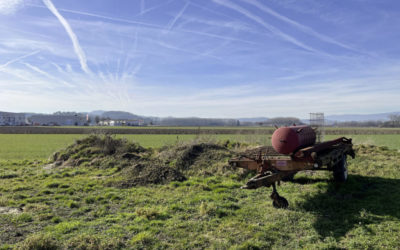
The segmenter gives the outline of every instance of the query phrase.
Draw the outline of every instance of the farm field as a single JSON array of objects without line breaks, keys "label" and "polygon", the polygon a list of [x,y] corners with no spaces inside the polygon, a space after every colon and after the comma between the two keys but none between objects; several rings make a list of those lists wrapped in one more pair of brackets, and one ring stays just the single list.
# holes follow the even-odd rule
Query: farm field
[{"label": "farm field", "polygon": [[[80,134],[75,135],[65,134],[58,135],[54,134],[0,134],[0,160],[6,160],[29,159],[46,159],[54,152],[72,143],[77,139],[87,136]],[[147,135],[140,134],[138,135],[115,135],[119,138],[125,138],[131,141],[135,141],[145,147],[158,147],[184,141],[191,140],[197,138],[204,140],[218,141],[227,140],[243,142],[253,145],[257,144],[262,145],[270,145],[270,139],[271,135],[245,135],[235,134],[213,135],[155,135],[151,134]],[[351,137],[355,144],[365,144],[381,146],[386,146],[392,149],[400,149],[400,135],[326,135],[325,139],[330,140],[342,136]]]},{"label": "farm field", "polygon": [[[0,129],[0,134],[91,134],[95,133],[128,134],[172,134],[176,135],[189,134],[196,134],[200,135],[205,134],[236,134],[243,135],[264,134],[268,135],[274,132],[275,128],[271,127],[155,127],[157,126],[149,127],[111,127],[113,126],[105,127],[89,127],[85,126],[77,127],[72,126],[68,127],[49,127],[43,126],[39,127],[29,126],[18,126],[12,127],[2,126]],[[329,127],[325,130],[327,135],[353,135],[376,134],[400,134],[400,129],[396,128],[337,128]]]},{"label": "farm field", "polygon": [[[130,168],[126,161],[111,161],[107,157],[103,164],[93,165],[84,151],[73,154],[84,162],[63,166],[49,165],[48,158],[55,151],[61,150],[60,156],[67,154],[64,148],[78,139],[83,140],[87,135],[42,135],[0,134],[0,249],[29,249],[46,246],[50,249],[122,249],[126,248],[159,249],[190,249],[197,248],[240,249],[353,248],[358,249],[397,248],[400,243],[400,135],[360,135],[348,136],[354,139],[357,157],[349,160],[349,179],[344,185],[338,185],[333,182],[331,172],[298,173],[293,182],[283,182],[278,189],[281,195],[287,198],[290,204],[288,209],[274,209],[269,198],[271,189],[243,190],[239,188],[252,174],[227,167],[227,160],[246,146],[217,143],[224,140],[239,141],[254,145],[269,143],[268,134],[262,138],[258,135],[119,135],[115,138],[126,138],[154,150],[140,149],[144,158],[155,164],[163,164],[182,171],[187,180],[143,185],[125,185],[138,180],[129,177],[124,171]],[[195,147],[203,147],[204,151],[194,158],[187,158]],[[166,144],[168,149],[156,149]],[[336,135],[329,135],[326,139],[336,138]],[[218,146],[204,147],[209,144]]]}]

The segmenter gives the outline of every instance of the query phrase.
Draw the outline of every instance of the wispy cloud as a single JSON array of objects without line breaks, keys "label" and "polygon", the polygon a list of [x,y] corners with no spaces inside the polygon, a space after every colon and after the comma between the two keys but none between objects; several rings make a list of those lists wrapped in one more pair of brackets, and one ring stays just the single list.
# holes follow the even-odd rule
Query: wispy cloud
[{"label": "wispy cloud", "polygon": [[[165,27],[157,24],[150,23],[139,21],[113,17],[109,16],[86,12],[67,9],[58,9],[59,11],[69,13],[87,16],[90,17],[99,18],[105,20],[127,24],[131,24],[136,25],[142,29],[147,28],[157,30],[162,32],[165,31]],[[241,42],[249,44],[257,44],[257,42],[252,41],[241,38],[218,34],[203,31],[188,29],[184,29],[180,28],[178,29],[174,29],[170,32],[180,33],[193,34],[201,36],[214,38],[222,40],[227,40]],[[42,6],[32,4],[29,6],[35,7],[42,8]],[[158,6],[145,10],[145,13],[151,9],[158,7]],[[90,23],[87,20],[86,23]],[[82,23],[86,21],[81,21]],[[167,1],[170,2],[172,1]]]},{"label": "wispy cloud", "polygon": [[143,12],[145,8],[145,4],[144,0],[140,0],[140,13],[144,13]]},{"label": "wispy cloud", "polygon": [[[395,26],[382,24],[395,23],[398,17],[390,16],[383,22],[372,10],[368,19],[363,10],[347,10],[355,4],[330,5],[329,13],[344,11],[345,23],[325,22],[320,16],[326,10],[324,5],[319,16],[273,6],[281,3],[258,0],[219,0],[199,2],[190,0],[138,1],[121,1],[112,9],[102,0],[89,5],[82,1],[24,0],[24,10],[8,16],[0,16],[0,105],[4,110],[19,111],[53,112],[59,110],[87,111],[92,109],[123,110],[145,115],[222,117],[295,115],[303,118],[317,108],[325,113],[386,112],[400,106],[398,78],[400,74],[400,65]],[[351,51],[355,50],[372,52],[380,56],[379,61]],[[294,5],[304,6],[304,2],[289,1]],[[87,75],[85,68],[92,73]]]},{"label": "wispy cloud", "polygon": [[256,0],[241,0],[256,7],[266,13],[297,28],[301,31],[307,34],[315,37],[325,42],[327,42],[349,50],[355,51],[355,49],[349,46],[330,37],[320,33],[311,28],[293,20],[281,14],[262,4]]},{"label": "wispy cloud", "polygon": [[141,0],[141,11],[135,16],[140,16],[157,9],[163,6],[167,5],[172,2],[175,0],[173,0],[163,1],[162,3],[148,8],[146,9],[145,10],[145,5],[144,1],[146,0]]},{"label": "wispy cloud", "polygon": [[45,71],[42,70],[37,67],[32,65],[28,63],[23,63],[25,66],[38,73],[46,77],[51,80],[62,83],[63,84],[66,86],[70,87],[74,87],[71,84],[65,81],[60,78],[55,77],[51,75]]},{"label": "wispy cloud", "polygon": [[189,2],[186,2],[185,4],[175,17],[172,19],[166,28],[166,32],[168,32],[172,29],[174,25],[177,21],[183,14],[188,6],[189,6]]},{"label": "wispy cloud", "polygon": [[295,38],[283,32],[279,29],[272,25],[266,22],[260,17],[256,15],[244,8],[232,2],[225,0],[212,0],[216,3],[231,9],[243,15],[259,24],[271,32],[275,35],[301,48],[311,52],[319,53],[317,50],[301,42]]},{"label": "wispy cloud", "polygon": [[193,16],[183,16],[180,18],[184,20],[183,21],[179,26],[184,26],[191,23],[195,23],[207,26],[216,28],[220,28],[229,29],[233,31],[240,31],[256,33],[256,32],[252,30],[249,26],[242,22],[236,21],[216,20],[210,19],[206,19]]},{"label": "wispy cloud", "polygon": [[29,53],[25,55],[23,55],[8,61],[5,63],[1,65],[0,66],[0,70],[4,68],[5,68],[13,63],[17,62],[24,58],[26,58],[30,56],[34,55],[40,52],[39,50],[35,51]]},{"label": "wispy cloud", "polygon": [[10,68],[0,68],[0,72],[7,74],[7,82],[4,82],[2,87],[10,87],[10,83],[14,84],[12,85],[17,85],[14,83],[16,82],[9,78],[11,76],[24,81],[24,83],[31,82],[33,80],[29,72],[23,71],[18,69]]},{"label": "wispy cloud", "polygon": [[0,14],[5,14],[5,15],[14,13],[23,3],[23,0],[1,0],[0,3]]},{"label": "wispy cloud", "polygon": [[57,18],[63,26],[68,34],[73,44],[74,50],[79,59],[81,66],[82,70],[87,73],[90,74],[91,72],[87,64],[87,61],[86,56],[84,52],[79,43],[78,39],[76,35],[73,31],[71,27],[64,17],[61,15],[51,1],[52,0],[43,0],[43,2],[47,7]]},{"label": "wispy cloud", "polygon": [[215,56],[208,53],[201,53],[194,51],[186,49],[181,48],[161,41],[153,41],[155,42],[159,45],[165,48],[178,51],[187,53],[192,54],[197,56],[208,57],[215,59],[221,60],[221,58]]}]

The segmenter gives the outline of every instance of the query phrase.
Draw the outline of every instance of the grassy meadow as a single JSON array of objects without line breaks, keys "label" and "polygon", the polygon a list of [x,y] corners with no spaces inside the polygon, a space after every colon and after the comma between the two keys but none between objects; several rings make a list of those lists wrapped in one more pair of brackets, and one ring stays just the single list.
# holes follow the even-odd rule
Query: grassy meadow
[{"label": "grassy meadow", "polygon": [[[359,135],[351,136],[356,144],[356,159],[349,159],[349,180],[344,184],[338,185],[333,182],[330,172],[307,172],[297,174],[293,182],[283,182],[277,191],[289,201],[289,209],[275,209],[269,197],[272,189],[243,190],[239,188],[251,175],[227,168],[228,151],[221,155],[210,151],[210,162],[207,154],[201,155],[189,163],[185,181],[122,188],[110,184],[122,178],[123,166],[113,162],[95,167],[86,163],[72,166],[48,167],[48,158],[54,152],[64,148],[86,135],[12,135],[0,134],[0,249],[200,249],[204,248],[223,249],[369,249],[385,248],[395,249],[400,246],[400,135]],[[134,141],[147,148],[152,147],[145,156],[155,162],[166,155],[158,148],[167,145],[174,151],[175,144],[190,145],[200,142],[215,143],[222,140],[239,141],[249,144],[269,144],[268,135],[264,138],[254,135],[208,135],[199,137],[195,135],[120,135],[130,141]],[[170,160],[167,165],[172,168],[179,166],[176,160]],[[328,135],[326,139],[332,139],[339,136]]]},{"label": "grassy meadow", "polygon": [[[83,134],[0,134],[0,160],[37,159],[46,159],[54,152],[63,148],[72,143],[77,139],[87,136]],[[144,147],[152,147],[156,148],[180,142],[191,140],[198,138],[205,140],[212,140],[216,141],[227,140],[243,142],[253,145],[270,145],[270,141],[271,135],[248,135],[232,134],[210,135],[169,135],[147,134],[138,134],[134,135],[115,135],[119,138],[125,138],[131,141],[137,142]],[[382,146],[386,146],[392,149],[400,149],[400,134],[375,134],[371,135],[326,135],[324,140],[329,140],[337,138],[341,136],[352,138],[354,144],[364,144]]]}]

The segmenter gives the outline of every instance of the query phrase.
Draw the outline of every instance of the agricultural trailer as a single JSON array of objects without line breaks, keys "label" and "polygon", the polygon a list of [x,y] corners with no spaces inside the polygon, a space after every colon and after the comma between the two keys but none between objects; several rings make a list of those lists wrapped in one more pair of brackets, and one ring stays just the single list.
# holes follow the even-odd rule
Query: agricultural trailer
[{"label": "agricultural trailer", "polygon": [[333,177],[336,182],[345,182],[348,176],[347,161],[347,156],[355,157],[352,140],[346,137],[342,137],[332,140],[320,143],[315,143],[316,137],[315,129],[308,126],[292,126],[279,128],[272,134],[272,146],[263,146],[247,151],[235,158],[228,160],[231,166],[252,170],[258,173],[253,177],[241,188],[246,189],[256,189],[262,187],[273,187],[270,197],[273,201],[274,208],[287,208],[289,204],[285,198],[279,195],[276,188],[276,184],[280,185],[280,181],[292,180],[295,174],[300,171],[310,170],[315,171],[325,170],[333,172]]}]

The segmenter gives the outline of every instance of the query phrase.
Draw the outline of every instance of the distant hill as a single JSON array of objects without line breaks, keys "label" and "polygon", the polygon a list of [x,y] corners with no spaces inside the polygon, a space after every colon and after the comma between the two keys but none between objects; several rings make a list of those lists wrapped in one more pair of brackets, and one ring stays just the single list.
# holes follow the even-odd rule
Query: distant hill
[{"label": "distant hill", "polygon": [[127,112],[121,111],[107,111],[102,114],[102,117],[106,117],[112,119],[128,119],[126,120],[133,119],[139,119],[143,117]]},{"label": "distant hill", "polygon": [[367,114],[357,114],[337,115],[329,115],[325,117],[326,120],[342,122],[349,121],[387,121],[389,120],[389,116],[393,114],[398,115],[400,115],[400,112],[391,112],[387,113]]},{"label": "distant hill", "polygon": [[[246,126],[258,125],[261,123],[265,125],[277,125],[289,123],[303,124],[309,124],[309,119],[302,119],[300,120],[294,117],[277,117],[273,118],[263,117],[249,117],[228,119],[220,118],[212,118],[186,117],[177,118],[175,117],[158,117],[142,116],[124,111],[115,111],[95,110],[88,113],[84,112],[56,112],[53,114],[67,114],[71,113],[83,116],[89,115],[93,121],[96,116],[103,118],[108,118],[114,120],[142,120],[144,124],[170,126],[235,126],[239,125]],[[393,112],[369,114],[353,114],[325,115],[325,125],[332,125],[337,122],[341,123],[346,122],[362,122],[373,121],[384,122],[390,120],[389,115],[400,115],[400,111],[398,112]],[[29,117],[38,113],[25,113],[26,116]]]},{"label": "distant hill", "polygon": [[269,118],[265,117],[256,117],[252,118],[237,118],[237,120],[239,120],[241,122],[254,122],[252,123],[259,122],[264,122],[269,120]]},{"label": "distant hill", "polygon": [[89,116],[103,116],[101,115],[107,111],[101,110],[97,110],[89,112]]},{"label": "distant hill", "polygon": [[99,116],[105,118],[109,118],[115,120],[127,120],[142,119],[142,117],[131,113],[130,112],[120,111],[111,111],[95,110],[97,111],[92,111],[88,114],[92,117]]}]

